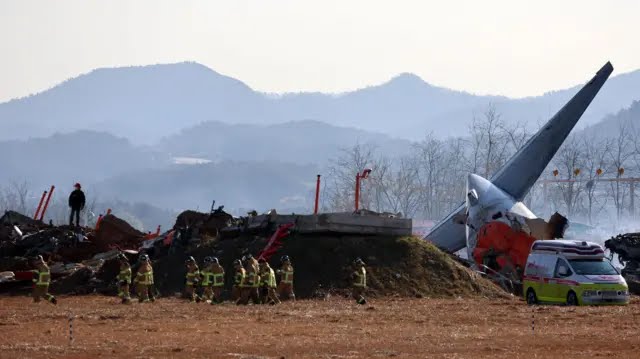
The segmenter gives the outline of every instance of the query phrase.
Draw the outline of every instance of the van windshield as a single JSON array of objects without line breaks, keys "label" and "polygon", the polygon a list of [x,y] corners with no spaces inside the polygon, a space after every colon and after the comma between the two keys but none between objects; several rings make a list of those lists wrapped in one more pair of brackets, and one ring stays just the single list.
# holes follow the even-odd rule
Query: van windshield
[{"label": "van windshield", "polygon": [[571,266],[577,274],[582,275],[617,275],[618,273],[608,260],[602,259],[574,259],[569,261]]}]

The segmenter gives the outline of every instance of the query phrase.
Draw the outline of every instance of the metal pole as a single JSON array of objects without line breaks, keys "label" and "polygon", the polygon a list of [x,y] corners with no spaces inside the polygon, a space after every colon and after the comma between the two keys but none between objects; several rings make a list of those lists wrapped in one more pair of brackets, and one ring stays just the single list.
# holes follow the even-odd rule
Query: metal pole
[{"label": "metal pole", "polygon": [[52,185],[51,187],[45,203],[41,213],[40,214],[40,218],[38,218],[42,221],[44,217],[44,215],[48,207],[48,205],[52,196],[55,186]]},{"label": "metal pole", "polygon": [[355,212],[357,212],[359,208],[360,180],[360,173],[358,173],[356,174],[355,193]]},{"label": "metal pole", "polygon": [[47,191],[45,190],[43,193],[39,203],[37,209],[33,218],[35,220],[37,220],[44,200],[46,195],[47,195]]},{"label": "metal pole", "polygon": [[316,191],[315,196],[314,215],[316,215],[318,214],[319,196],[320,187],[321,175],[319,174],[318,173],[317,178]]},{"label": "metal pole", "polygon": [[635,182],[636,181],[632,180],[630,182],[630,209],[629,207],[630,213],[630,215],[633,219],[635,212],[634,204],[635,190]]}]

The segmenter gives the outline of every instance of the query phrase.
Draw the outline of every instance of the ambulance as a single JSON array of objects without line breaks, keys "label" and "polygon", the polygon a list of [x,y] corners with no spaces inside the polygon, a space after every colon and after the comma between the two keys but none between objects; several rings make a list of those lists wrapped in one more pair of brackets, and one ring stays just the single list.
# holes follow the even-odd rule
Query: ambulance
[{"label": "ambulance", "polygon": [[533,243],[526,263],[523,280],[523,294],[526,301],[529,305],[548,303],[572,305],[624,305],[629,303],[630,298],[627,283],[618,271],[605,256],[603,248],[595,243],[583,241],[561,240],[538,240]]}]

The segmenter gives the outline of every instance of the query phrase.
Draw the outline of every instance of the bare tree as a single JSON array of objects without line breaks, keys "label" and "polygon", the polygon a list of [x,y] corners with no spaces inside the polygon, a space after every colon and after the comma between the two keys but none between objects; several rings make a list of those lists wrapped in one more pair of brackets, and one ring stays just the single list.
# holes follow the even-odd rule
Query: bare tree
[{"label": "bare tree", "polygon": [[415,165],[417,166],[417,180],[421,195],[420,200],[423,214],[427,218],[434,218],[440,214],[441,210],[441,203],[440,198],[442,190],[441,179],[446,154],[444,144],[430,133],[424,140],[414,146]]},{"label": "bare tree", "polygon": [[[610,167],[609,170],[615,173],[615,178],[619,180],[624,175],[620,169],[624,169],[627,164],[631,161],[635,153],[635,147],[633,135],[633,128],[630,121],[623,121],[619,124],[617,136],[612,141],[610,151],[608,151]],[[612,181],[610,193],[616,208],[616,217],[619,222],[622,212],[626,192],[625,188],[620,186],[620,181]]]},{"label": "bare tree", "polygon": [[509,157],[509,149],[508,149],[510,138],[504,130],[506,126],[493,104],[489,104],[481,118],[474,116],[472,122],[470,130],[471,134],[472,153],[471,160],[471,168],[472,172],[480,174],[487,178],[491,177],[495,171],[499,169]]},{"label": "bare tree", "polygon": [[26,215],[29,210],[28,206],[29,192],[30,194],[28,183],[25,181],[20,182],[14,181],[7,186],[0,189],[0,209],[5,211],[12,210]]},{"label": "bare tree", "polygon": [[[332,160],[329,169],[327,192],[329,207],[334,210],[341,211],[351,211],[354,209],[355,185],[355,180],[356,174],[367,168],[375,167],[375,149],[373,146],[357,144],[351,148],[341,149],[340,155]],[[362,182],[361,200],[365,208],[371,205],[373,194],[366,190],[367,183]]]},{"label": "bare tree", "polygon": [[[598,173],[598,171],[602,171],[606,170],[607,166],[606,160],[610,150],[612,142],[610,139],[599,139],[594,135],[582,137],[583,158],[584,156],[583,167],[583,175],[586,179],[585,191],[587,198],[587,216],[589,224],[593,224],[593,205],[598,202],[597,189],[597,184],[598,180],[605,172]],[[598,214],[606,203],[606,198],[599,207]]]},{"label": "bare tree", "polygon": [[[568,180],[568,182],[562,182],[557,185],[562,200],[567,210],[567,215],[572,216],[579,201],[583,186],[582,182],[573,180],[578,180],[582,171],[581,169],[583,156],[581,143],[575,136],[571,135],[567,139],[558,152],[553,160],[553,162],[563,178]],[[580,171],[578,174],[576,170]]]},{"label": "bare tree", "polygon": [[420,194],[418,178],[418,169],[414,159],[409,157],[405,157],[396,161],[397,166],[391,166],[391,163],[387,158],[380,161],[375,173],[372,173],[372,181],[378,202],[378,211],[390,211],[394,213],[401,212],[404,216],[413,217],[419,208],[421,198]]}]

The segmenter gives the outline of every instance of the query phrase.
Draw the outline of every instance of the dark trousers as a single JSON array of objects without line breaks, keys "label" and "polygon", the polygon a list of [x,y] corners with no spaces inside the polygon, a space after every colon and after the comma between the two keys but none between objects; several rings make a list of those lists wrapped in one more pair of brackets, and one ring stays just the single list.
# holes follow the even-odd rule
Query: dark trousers
[{"label": "dark trousers", "polygon": [[80,209],[74,208],[73,208],[72,207],[70,215],[69,224],[71,227],[73,224],[74,215],[75,213],[76,225],[77,226],[81,225],[80,224]]}]

